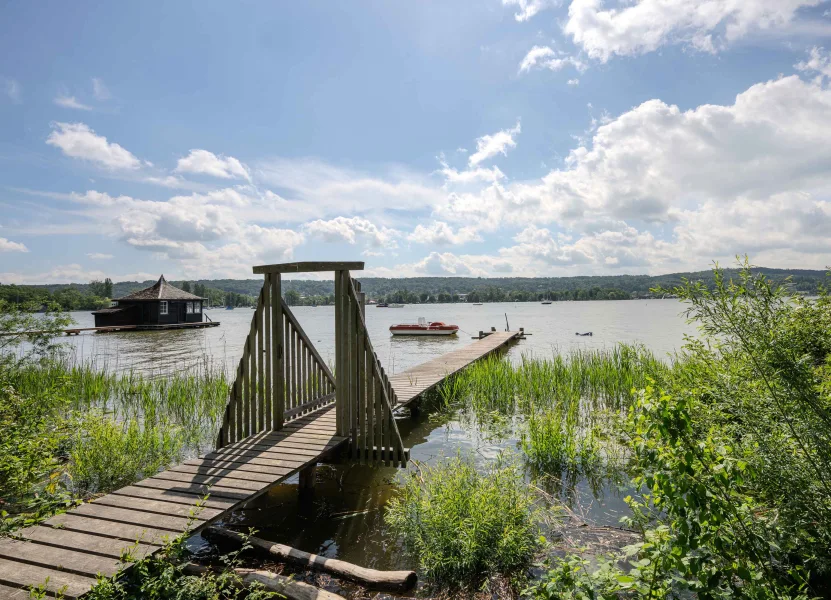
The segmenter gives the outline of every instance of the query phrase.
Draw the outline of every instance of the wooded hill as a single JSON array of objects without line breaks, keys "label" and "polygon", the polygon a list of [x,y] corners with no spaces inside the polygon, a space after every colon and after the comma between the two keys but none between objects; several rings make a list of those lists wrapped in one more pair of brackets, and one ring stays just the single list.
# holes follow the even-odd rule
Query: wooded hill
[{"label": "wooded hill", "polygon": [[[651,275],[587,276],[536,278],[501,277],[493,278],[443,277],[389,278],[358,277],[369,298],[381,301],[413,303],[418,302],[444,302],[465,301],[460,295],[467,295],[467,301],[535,301],[547,298],[554,300],[600,300],[651,297],[650,289],[658,286],[668,288],[679,285],[684,278],[712,284],[714,274],[710,271]],[[92,308],[101,303],[102,297],[101,281],[84,284],[60,284],[29,286],[0,285],[0,298],[12,302],[44,302],[51,299],[71,310]],[[191,290],[210,299],[211,304],[231,303],[245,306],[257,296],[263,279],[215,279],[209,280],[171,281],[174,285]],[[821,286],[831,284],[831,277],[819,270],[775,269],[760,267],[755,270],[778,282],[789,278],[794,291],[804,294],[817,294]],[[324,304],[329,302],[334,290],[332,281],[308,280],[284,280],[283,288],[289,304]],[[120,282],[112,284],[112,297],[116,298],[149,286],[156,282],[149,280],[142,282]],[[728,276],[736,270],[726,270]]]}]

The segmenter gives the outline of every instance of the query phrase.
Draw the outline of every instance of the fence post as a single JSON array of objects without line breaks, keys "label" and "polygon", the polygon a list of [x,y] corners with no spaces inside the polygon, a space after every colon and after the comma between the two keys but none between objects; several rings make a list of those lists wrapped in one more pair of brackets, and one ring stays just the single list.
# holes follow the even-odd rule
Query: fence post
[{"label": "fence post", "polygon": [[281,282],[281,273],[274,273],[270,275],[270,293],[271,330],[272,364],[272,428],[276,430],[281,429],[284,423],[285,399],[284,363],[285,357],[283,342],[283,320]]}]

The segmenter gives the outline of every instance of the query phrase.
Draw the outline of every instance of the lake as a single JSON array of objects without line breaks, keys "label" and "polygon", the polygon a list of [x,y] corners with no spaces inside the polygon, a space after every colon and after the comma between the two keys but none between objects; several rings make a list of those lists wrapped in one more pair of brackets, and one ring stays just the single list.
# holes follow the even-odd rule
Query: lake
[{"label": "lake", "polygon": [[[658,300],[558,302],[548,305],[535,303],[443,304],[409,305],[402,308],[366,308],[367,323],[374,348],[388,373],[393,374],[466,344],[481,330],[506,330],[506,318],[512,331],[523,327],[531,336],[510,351],[509,356],[518,357],[524,354],[547,357],[553,352],[574,348],[595,349],[606,348],[622,342],[642,344],[661,357],[680,347],[686,334],[695,335],[695,329],[680,316],[683,306],[677,299]],[[254,311],[245,307],[232,310],[207,310],[206,315],[222,324],[215,328],[153,332],[89,333],[65,340],[76,350],[77,357],[119,370],[130,369],[162,373],[187,367],[207,360],[230,375],[235,371]],[[292,310],[324,359],[331,365],[334,361],[334,309],[330,306],[296,307]],[[415,321],[422,316],[430,320],[457,324],[461,328],[458,335],[445,338],[406,338],[389,336],[389,325]],[[79,327],[93,327],[93,316],[88,312],[72,312]],[[593,332],[592,337],[579,337],[575,333]]]},{"label": "lake", "polygon": [[[509,359],[518,360],[524,355],[547,357],[559,350],[611,348],[620,342],[642,344],[661,358],[681,347],[685,335],[695,335],[696,331],[681,315],[683,306],[678,300],[656,300],[596,302],[520,303],[411,305],[398,309],[367,307],[366,314],[373,345],[389,374],[399,372],[461,346],[472,343],[471,337],[492,327],[504,331],[506,316],[512,331],[522,326],[530,336],[507,351]],[[382,508],[395,490],[397,478],[406,476],[406,471],[344,463],[318,468],[318,482],[312,498],[299,496],[296,476],[230,516],[226,523],[243,528],[256,527],[259,536],[308,551],[384,570],[414,567],[385,527]],[[80,358],[118,370],[133,369],[159,375],[207,362],[232,374],[241,355],[253,311],[241,308],[233,310],[210,310],[206,313],[222,326],[208,329],[82,335],[66,339]],[[397,422],[405,445],[411,448],[411,459],[430,463],[459,452],[472,453],[479,466],[485,466],[500,453],[518,451],[519,432],[510,426],[499,434],[476,428],[460,415],[424,411],[418,416],[403,415]],[[555,482],[554,494],[589,521],[599,525],[616,525],[626,508],[622,498],[631,491],[611,481],[593,482],[580,479],[563,485]],[[327,363],[334,363],[333,307],[297,307],[292,309]],[[393,338],[388,331],[389,325],[416,320],[420,317],[459,324],[460,334],[449,338]],[[72,313],[79,326],[93,326],[90,313]],[[191,545],[196,550],[209,548],[198,538]],[[326,587],[351,598],[350,589]],[[593,332],[591,337],[575,336],[575,332]]]}]

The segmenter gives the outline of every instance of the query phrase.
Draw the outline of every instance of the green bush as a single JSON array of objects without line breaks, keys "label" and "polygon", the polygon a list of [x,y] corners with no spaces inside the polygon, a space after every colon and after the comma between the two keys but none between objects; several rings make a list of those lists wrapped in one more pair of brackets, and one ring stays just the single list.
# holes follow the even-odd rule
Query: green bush
[{"label": "green bush", "polygon": [[434,583],[460,588],[480,587],[491,576],[522,577],[531,564],[538,545],[538,539],[533,498],[517,467],[500,460],[485,472],[478,472],[471,457],[458,456],[431,467],[422,464],[387,507],[386,520],[395,532],[403,537],[407,549],[417,557],[422,571]]}]

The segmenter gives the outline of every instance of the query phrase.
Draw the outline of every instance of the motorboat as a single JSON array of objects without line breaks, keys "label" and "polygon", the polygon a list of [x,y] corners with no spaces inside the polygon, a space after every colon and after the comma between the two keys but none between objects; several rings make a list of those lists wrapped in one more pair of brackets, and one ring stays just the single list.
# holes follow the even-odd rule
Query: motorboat
[{"label": "motorboat", "polygon": [[406,305],[399,303],[388,303],[387,307],[390,308],[402,308]]},{"label": "motorboat", "polygon": [[448,336],[458,334],[459,328],[457,325],[440,322],[428,322],[425,318],[420,317],[417,324],[404,324],[392,325],[389,329],[392,335],[413,335]]}]

